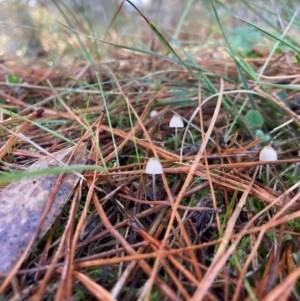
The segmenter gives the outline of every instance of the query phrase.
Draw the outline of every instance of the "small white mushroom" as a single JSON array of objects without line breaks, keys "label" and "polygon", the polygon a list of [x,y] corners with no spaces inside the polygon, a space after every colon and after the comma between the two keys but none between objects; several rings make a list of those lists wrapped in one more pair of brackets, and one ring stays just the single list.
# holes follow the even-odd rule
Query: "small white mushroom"
[{"label": "small white mushroom", "polygon": [[169,123],[169,127],[172,128],[180,128],[184,127],[184,124],[182,118],[178,115],[173,115]]},{"label": "small white mushroom", "polygon": [[276,152],[272,147],[268,145],[263,148],[260,153],[259,156],[260,161],[276,161],[278,157]]},{"label": "small white mushroom", "polygon": [[178,115],[173,115],[169,123],[169,127],[171,128],[175,128],[175,152],[177,148],[178,134],[178,128],[183,128],[184,126],[184,124],[182,118]]},{"label": "small white mushroom", "polygon": [[[264,162],[271,161],[276,161],[278,157],[276,151],[270,146],[265,146],[260,152],[259,156],[259,160]],[[269,181],[270,167],[268,163],[266,166],[266,173],[267,185],[269,185]]]},{"label": "small white mushroom", "polygon": [[150,117],[153,117],[157,115],[158,113],[158,111],[156,110],[152,110],[150,113]]},{"label": "small white mushroom", "polygon": [[154,200],[156,200],[156,186],[155,175],[161,174],[163,173],[163,169],[161,164],[159,160],[154,157],[153,157],[151,158],[150,158],[146,166],[146,168],[145,172],[148,174],[152,175],[152,179],[153,195]]}]

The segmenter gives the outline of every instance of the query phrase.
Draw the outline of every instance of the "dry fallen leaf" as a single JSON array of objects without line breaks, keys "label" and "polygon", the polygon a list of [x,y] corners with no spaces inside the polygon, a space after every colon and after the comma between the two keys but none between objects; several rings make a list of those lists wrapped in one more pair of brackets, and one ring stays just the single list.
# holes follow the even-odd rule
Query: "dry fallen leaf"
[{"label": "dry fallen leaf", "polygon": [[[47,176],[41,176],[26,178],[9,184],[0,194],[0,273],[5,273],[10,271],[21,256],[31,239],[36,230],[50,195],[55,185],[59,175],[51,175]],[[80,174],[74,172],[65,174],[58,190],[54,198],[46,218],[37,237],[36,242],[43,236],[50,227],[56,218],[78,182]],[[42,159],[33,164],[28,170],[38,170],[61,165],[58,161],[66,163],[75,147],[71,147],[52,154],[52,158],[48,157]],[[86,145],[82,143],[73,156],[69,165],[84,164],[86,160]]]}]

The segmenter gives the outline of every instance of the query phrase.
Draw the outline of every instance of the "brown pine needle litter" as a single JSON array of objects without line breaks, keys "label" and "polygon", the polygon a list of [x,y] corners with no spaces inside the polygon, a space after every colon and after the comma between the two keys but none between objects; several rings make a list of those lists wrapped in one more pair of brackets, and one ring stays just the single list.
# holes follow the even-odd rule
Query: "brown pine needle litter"
[{"label": "brown pine needle litter", "polygon": [[[300,66],[297,61],[297,44],[269,32],[265,32],[289,48],[272,52],[254,43],[251,51],[235,49],[232,39],[228,48],[193,45],[193,38],[179,28],[165,31],[137,7],[135,11],[140,20],[144,50],[132,44],[130,36],[118,37],[114,24],[121,16],[130,23],[122,0],[112,15],[103,40],[90,31],[73,15],[75,23],[58,21],[69,36],[73,51],[65,52],[60,64],[50,67],[46,65],[47,58],[41,58],[21,64],[16,59],[2,59],[0,71],[0,248],[2,258],[0,270],[0,300],[237,300],[300,300],[300,97],[299,82]],[[155,177],[146,173],[146,164],[154,156],[164,167]],[[259,161],[260,150],[269,145],[276,151],[278,159],[274,161]],[[181,117],[184,124],[175,129],[168,126],[173,115]],[[212,34],[216,40],[222,31]],[[75,60],[74,49],[80,53]]]}]

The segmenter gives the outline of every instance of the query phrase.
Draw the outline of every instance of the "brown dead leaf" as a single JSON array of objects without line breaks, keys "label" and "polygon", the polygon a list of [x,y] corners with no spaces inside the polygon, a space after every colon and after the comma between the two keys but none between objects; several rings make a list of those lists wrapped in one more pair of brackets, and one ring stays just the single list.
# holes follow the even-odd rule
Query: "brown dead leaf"
[{"label": "brown dead leaf", "polygon": [[[59,175],[51,175],[47,176],[41,176],[33,177],[14,182],[9,185],[0,193],[0,273],[5,273],[11,270],[26,248],[36,230],[50,195],[55,185]],[[50,207],[48,214],[39,232],[36,242],[43,236],[50,227],[56,218],[78,182],[80,174],[76,173],[66,173],[64,177]],[[51,154],[53,158],[49,157],[43,158],[32,165],[28,170],[34,170],[47,168],[60,165],[59,161],[66,163],[75,147],[71,147]],[[78,149],[71,160],[70,165],[80,164],[84,164],[86,160],[86,145],[82,144]]]}]

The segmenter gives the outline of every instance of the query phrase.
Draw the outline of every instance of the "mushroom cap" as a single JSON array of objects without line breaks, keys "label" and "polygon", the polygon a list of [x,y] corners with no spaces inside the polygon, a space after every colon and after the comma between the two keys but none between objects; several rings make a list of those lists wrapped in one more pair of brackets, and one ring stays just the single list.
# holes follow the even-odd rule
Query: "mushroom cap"
[{"label": "mushroom cap", "polygon": [[158,114],[158,111],[156,110],[152,110],[150,113],[150,117],[153,117]]},{"label": "mushroom cap", "polygon": [[184,125],[183,121],[181,117],[177,115],[173,115],[169,123],[169,127],[172,128],[183,128],[184,126]]},{"label": "mushroom cap", "polygon": [[262,161],[276,161],[278,157],[276,151],[270,146],[265,146],[260,152],[259,156],[259,160]]},{"label": "mushroom cap", "polygon": [[163,169],[161,164],[159,160],[154,157],[150,158],[146,166],[146,168],[145,172],[148,174],[154,175],[158,174],[162,174],[163,173]]}]

